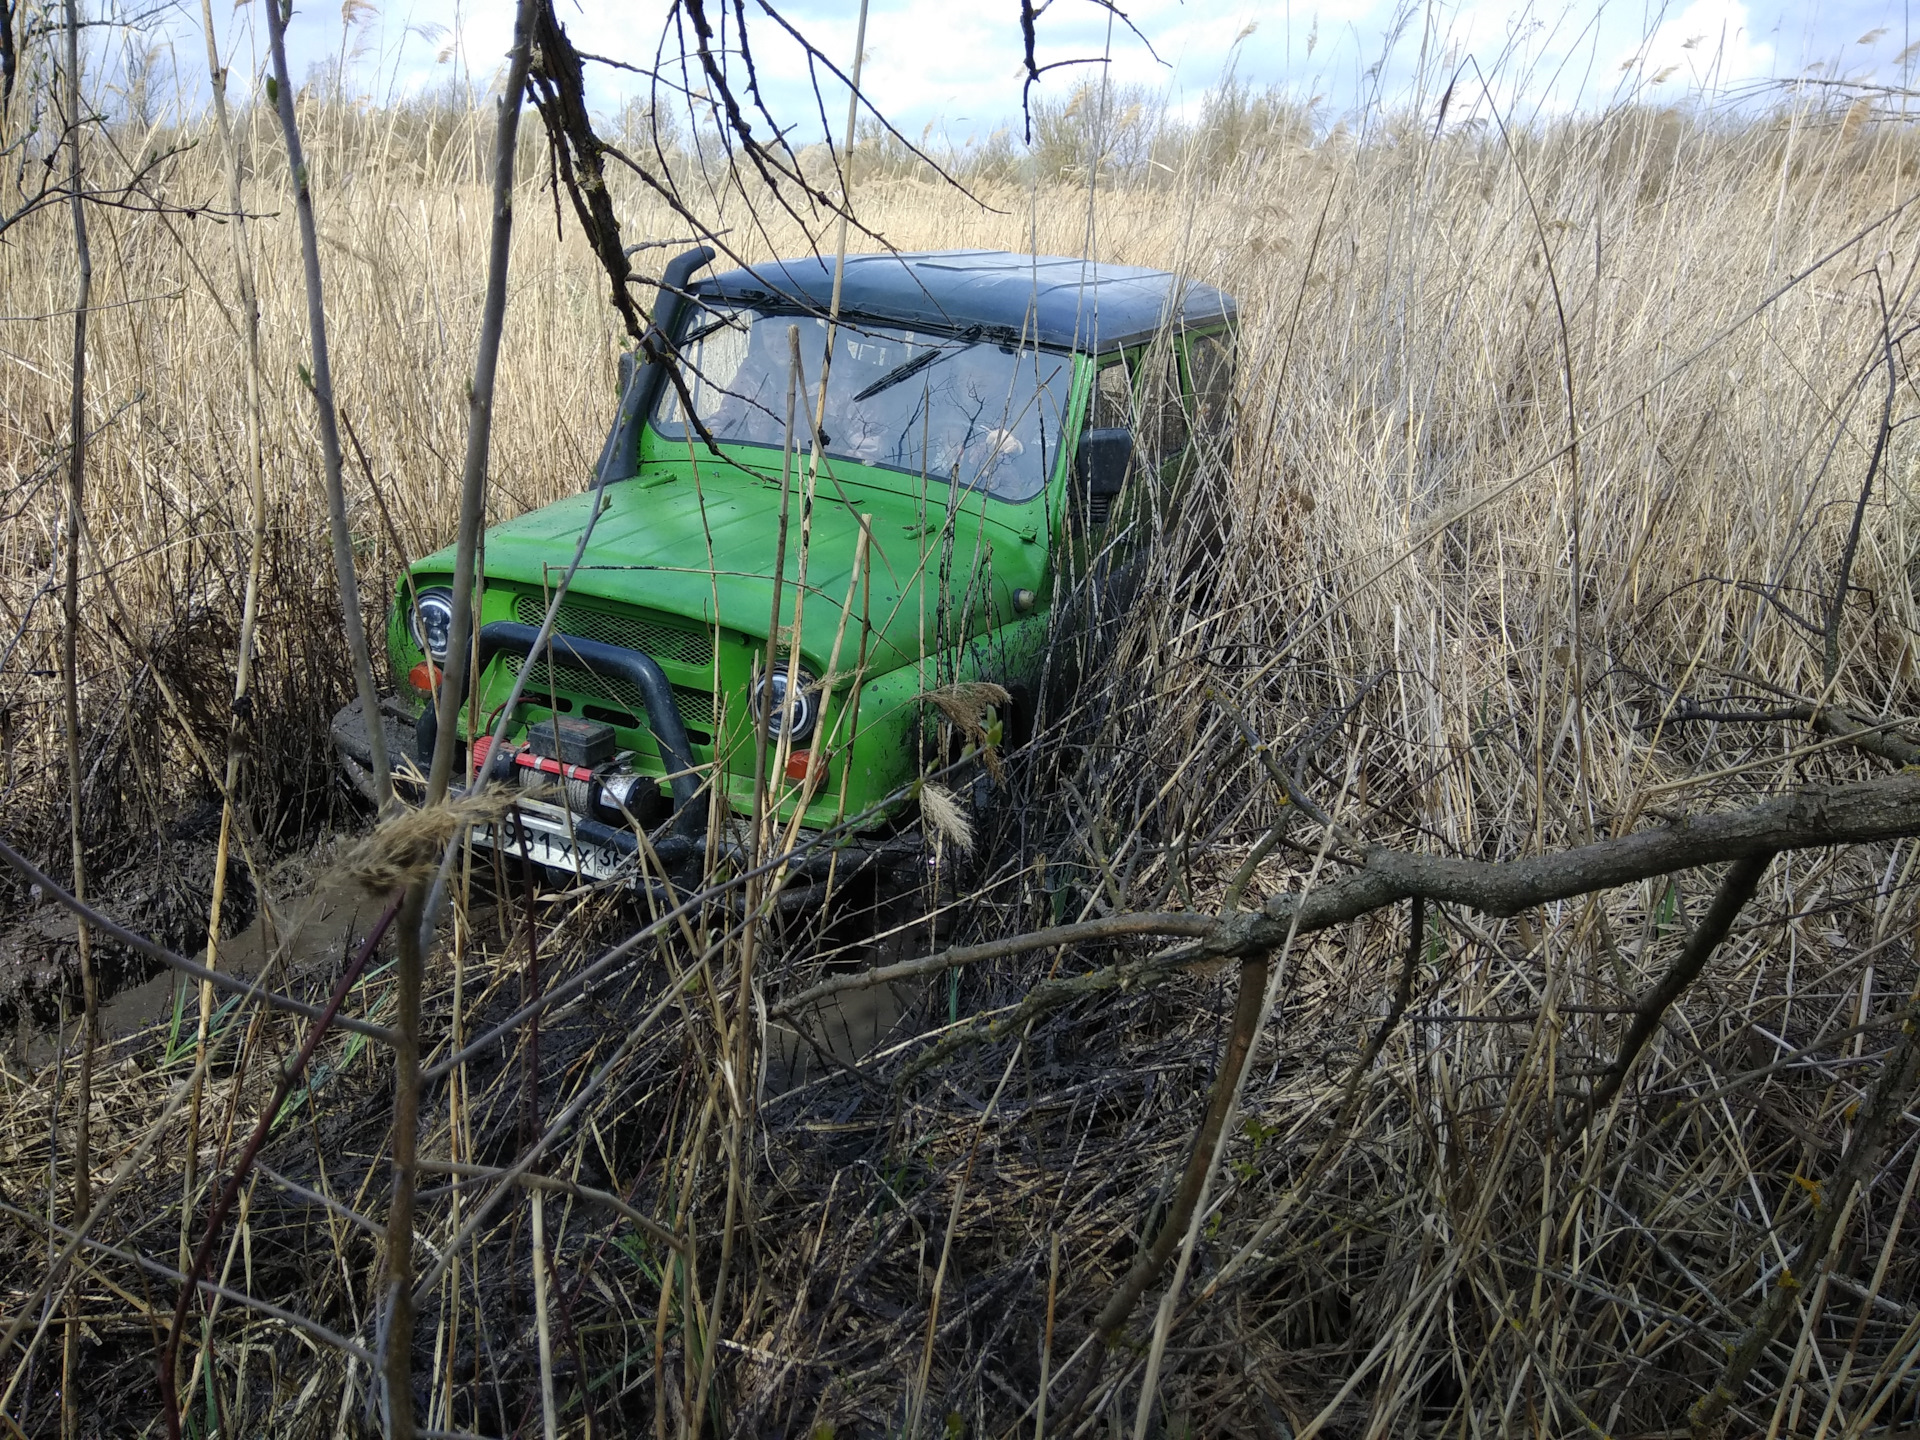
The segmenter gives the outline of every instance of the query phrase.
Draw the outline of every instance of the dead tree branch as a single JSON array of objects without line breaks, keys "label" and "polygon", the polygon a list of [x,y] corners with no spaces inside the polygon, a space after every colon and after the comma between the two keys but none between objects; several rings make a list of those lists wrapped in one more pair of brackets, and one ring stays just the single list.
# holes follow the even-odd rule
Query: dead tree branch
[{"label": "dead tree branch", "polygon": [[426,803],[432,805],[445,798],[458,745],[455,721],[467,693],[467,668],[473,623],[474,570],[485,506],[495,372],[504,325],[513,213],[512,197],[518,118],[530,71],[531,32],[537,12],[550,12],[550,5],[524,0],[517,6],[513,52],[496,126],[488,273],[472,381],[468,393],[468,427],[455,546],[451,625],[446,655],[436,695],[435,742],[429,768]]},{"label": "dead tree branch", "polygon": [[1184,912],[1155,912],[1103,918],[1059,926],[972,946],[959,947],[927,957],[826,980],[783,1000],[769,1009],[770,1019],[789,1018],[843,991],[910,980],[961,966],[1010,957],[1055,943],[1092,943],[1146,935],[1205,937],[1213,933],[1218,922],[1212,916]]},{"label": "dead tree branch", "polygon": [[[519,85],[529,94],[543,122],[558,180],[565,185],[581,228],[609,278],[609,297],[629,335],[637,342],[644,337],[646,326],[627,287],[631,269],[606,181],[604,159],[608,149],[595,134],[584,93],[583,61],[559,22],[550,0],[532,5],[531,25],[539,63],[523,67]],[[495,163],[511,166],[511,152]],[[512,92],[513,107],[517,112],[518,90]]]},{"label": "dead tree branch", "polygon": [[[1051,70],[1087,64],[1105,64],[1105,57],[1092,56],[1042,63],[1037,59],[1038,19],[1049,8],[1050,0],[1021,0],[1019,21],[1023,46],[1022,64],[1024,72],[1022,103],[1024,126],[1023,139],[1030,144],[1032,140],[1031,90]],[[1147,38],[1113,0],[1091,0],[1097,7],[1122,23],[1156,61],[1160,59]]]},{"label": "dead tree branch", "polygon": [[18,52],[15,31],[16,20],[23,8],[23,0],[0,0],[0,114],[10,102],[18,69]]},{"label": "dead tree branch", "polygon": [[1380,846],[1370,847],[1359,870],[1303,894],[1283,892],[1270,897],[1261,909],[1208,917],[1181,913],[1126,915],[1056,926],[827,981],[774,1008],[777,1017],[825,995],[1057,946],[1111,939],[1126,933],[1189,937],[1147,960],[1041,986],[1028,998],[1057,993],[1061,1003],[1093,989],[1156,983],[1188,965],[1245,956],[1280,945],[1297,917],[1299,934],[1321,931],[1416,896],[1500,916],[1670,873],[1788,851],[1884,841],[1920,834],[1920,773],[1904,772],[1879,779],[1831,787],[1810,787],[1740,809],[1717,812],[1548,855],[1500,862],[1415,854]]},{"label": "dead tree branch", "polygon": [[[78,0],[65,0],[65,99],[67,108],[68,190],[76,269],[69,395],[68,487],[64,537],[66,553],[61,660],[71,860],[75,895],[87,893],[77,648],[80,619],[79,573],[87,447],[85,414],[87,377],[88,310],[92,279],[92,263],[82,182],[82,140]],[[92,1208],[91,1171],[92,1106],[98,998],[90,929],[83,918],[76,931],[83,1006],[73,1142],[72,1216],[76,1225],[84,1224]],[[78,1304],[71,1301],[62,1362],[62,1434],[78,1432],[76,1386],[81,1325]]]},{"label": "dead tree branch", "polygon": [[1665,719],[1666,723],[1726,722],[1733,723],[1804,723],[1819,732],[1846,742],[1854,748],[1898,766],[1920,765],[1920,746],[1890,732],[1885,724],[1872,724],[1841,707],[1819,705],[1811,702],[1740,709],[1707,706],[1684,700]]},{"label": "dead tree branch", "polygon": [[[456,718],[466,694],[468,652],[474,618],[475,562],[484,515],[496,370],[506,313],[518,120],[531,64],[536,17],[552,10],[543,0],[519,0],[506,85],[497,107],[489,260],[481,327],[469,392],[469,426],[464,459],[448,651],[435,702],[437,717],[425,802],[433,806],[445,798],[458,745]],[[396,970],[395,1102],[391,1144],[393,1175],[387,1234],[385,1355],[383,1359],[389,1432],[397,1440],[412,1440],[417,1425],[413,1410],[412,1355],[415,1312],[413,1248],[420,1091],[420,1016],[426,948],[432,936],[422,933],[423,916],[431,916],[428,880],[412,883],[399,907],[401,929]],[[369,701],[364,712],[371,717],[377,713]]]},{"label": "dead tree branch", "polygon": [[633,1224],[659,1243],[684,1256],[688,1250],[687,1240],[614,1194],[561,1177],[547,1175],[534,1170],[513,1171],[499,1167],[436,1159],[420,1159],[416,1167],[424,1173],[445,1174],[460,1180],[509,1180],[525,1189],[541,1189],[570,1196],[607,1208]]}]

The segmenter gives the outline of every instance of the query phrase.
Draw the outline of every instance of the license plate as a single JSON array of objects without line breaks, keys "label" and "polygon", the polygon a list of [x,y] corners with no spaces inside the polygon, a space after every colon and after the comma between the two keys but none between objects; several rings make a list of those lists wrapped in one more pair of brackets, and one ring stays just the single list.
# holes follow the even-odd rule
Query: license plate
[{"label": "license plate", "polygon": [[471,835],[475,844],[498,849],[506,856],[521,855],[523,838],[526,858],[545,867],[572,872],[589,879],[604,880],[623,878],[633,871],[632,857],[618,848],[584,841],[568,835],[565,822],[527,813],[523,810],[517,823],[511,816],[498,824],[476,826]]}]

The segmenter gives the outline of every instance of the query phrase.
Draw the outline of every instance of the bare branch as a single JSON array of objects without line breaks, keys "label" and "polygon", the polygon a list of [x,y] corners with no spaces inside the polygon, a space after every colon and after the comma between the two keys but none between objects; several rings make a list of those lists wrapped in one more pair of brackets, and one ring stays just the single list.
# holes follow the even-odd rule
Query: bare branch
[{"label": "bare branch", "polygon": [[839,993],[916,978],[965,965],[1000,959],[1057,945],[1079,944],[1146,935],[1204,938],[1215,933],[1218,923],[1214,917],[1196,913],[1168,912],[1116,916],[1062,925],[977,945],[953,948],[928,957],[825,980],[769,1008],[770,1018],[787,1018]]},{"label": "bare branch", "polygon": [[[203,1278],[198,1281],[198,1288],[238,1306],[257,1311],[305,1333],[370,1366],[374,1357],[362,1346],[304,1315]],[[0,1198],[0,1212],[11,1216],[25,1225],[118,1260],[176,1284],[184,1283],[186,1278],[177,1270],[145,1255],[122,1249],[20,1208]]]},{"label": "bare branch", "polygon": [[776,1017],[831,994],[1057,946],[1134,934],[1186,935],[1193,938],[1147,960],[1050,983],[1034,990],[1027,1004],[1052,996],[1059,1004],[1095,989],[1157,982],[1188,965],[1260,952],[1280,945],[1296,918],[1301,935],[1323,930],[1416,896],[1506,916],[1540,905],[1687,869],[1789,851],[1890,840],[1920,833],[1920,773],[1906,772],[1874,781],[1797,791],[1744,809],[1723,811],[1553,854],[1502,862],[1413,854],[1380,846],[1369,848],[1362,869],[1306,893],[1283,892],[1270,897],[1261,910],[1206,917],[1181,913],[1124,915],[1045,929],[826,981],[772,1009]]},{"label": "bare branch", "polygon": [[1871,725],[1842,708],[1805,702],[1789,705],[1736,709],[1712,708],[1689,701],[1681,701],[1665,719],[1666,723],[1719,722],[1748,723],[1804,723],[1825,734],[1844,741],[1854,748],[1903,767],[1920,764],[1920,746],[1887,732],[1891,727],[1884,723]]},{"label": "bare branch", "polygon": [[[347,515],[318,246],[318,230],[286,57],[285,32],[288,16],[279,0],[268,0],[267,13],[273,72],[269,85],[286,146],[300,232],[313,370],[306,378],[314,400],[329,510],[332,552],[344,630],[362,711],[367,717],[379,716],[379,703],[360,600]],[[383,728],[376,720],[366,727],[372,774],[380,810],[387,810],[393,799],[391,772]]]},{"label": "bare branch", "polygon": [[542,1189],[571,1196],[611,1209],[643,1230],[652,1238],[683,1255],[687,1253],[687,1241],[616,1195],[563,1178],[532,1171],[515,1171],[501,1168],[436,1159],[417,1160],[417,1168],[424,1173],[444,1174],[466,1179],[507,1180],[529,1189]]},{"label": "bare branch", "polygon": [[[68,194],[76,265],[69,393],[68,489],[64,531],[65,568],[61,663],[71,861],[75,896],[85,898],[87,877],[78,685],[79,579],[87,450],[85,421],[88,345],[88,309],[93,277],[83,186],[78,0],[65,0],[65,99],[67,107]],[[90,929],[82,917],[76,935],[83,1000],[82,1034],[73,1147],[72,1213],[76,1224],[84,1224],[91,1211],[91,1118],[98,998]],[[62,1394],[62,1429],[70,1434],[76,1427],[76,1400],[70,1388]],[[78,1359],[77,1313],[67,1326],[65,1365],[70,1371]]]}]

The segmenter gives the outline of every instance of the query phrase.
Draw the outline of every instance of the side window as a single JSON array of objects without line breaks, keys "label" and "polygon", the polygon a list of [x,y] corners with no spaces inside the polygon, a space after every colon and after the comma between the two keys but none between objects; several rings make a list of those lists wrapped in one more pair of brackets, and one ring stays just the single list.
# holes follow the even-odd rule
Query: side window
[{"label": "side window", "polygon": [[1188,441],[1188,423],[1179,383],[1179,372],[1173,351],[1133,355],[1132,364],[1118,359],[1102,367],[1097,374],[1089,428],[1126,428],[1132,431],[1138,463],[1155,471],[1182,452]]},{"label": "side window", "polygon": [[1188,369],[1193,395],[1194,428],[1203,435],[1211,437],[1223,432],[1230,420],[1232,399],[1233,355],[1227,339],[1217,334],[1195,338],[1188,347]]},{"label": "side window", "polygon": [[1187,415],[1183,404],[1175,351],[1170,347],[1160,352],[1149,351],[1143,362],[1135,430],[1136,442],[1142,462],[1155,472],[1178,458],[1188,443]]},{"label": "side window", "polygon": [[[1086,425],[1087,431],[1121,429],[1132,431],[1134,427],[1132,376],[1124,358],[1117,357],[1099,367],[1096,373]],[[1116,496],[1108,490],[1097,490],[1084,496],[1086,523],[1095,528],[1107,525]],[[1081,480],[1075,479],[1076,494],[1080,493]]]},{"label": "side window", "polygon": [[[1188,410],[1183,401],[1177,352],[1171,347],[1160,350],[1151,349],[1105,363],[1096,373],[1087,429],[1093,430],[1126,428],[1132,436],[1131,476],[1160,477],[1181,458],[1189,442]],[[1116,495],[1110,492],[1089,496],[1087,515],[1090,524],[1097,526],[1107,523]]]},{"label": "side window", "polygon": [[1133,422],[1131,378],[1124,360],[1117,359],[1098,370],[1088,429],[1130,428]]}]

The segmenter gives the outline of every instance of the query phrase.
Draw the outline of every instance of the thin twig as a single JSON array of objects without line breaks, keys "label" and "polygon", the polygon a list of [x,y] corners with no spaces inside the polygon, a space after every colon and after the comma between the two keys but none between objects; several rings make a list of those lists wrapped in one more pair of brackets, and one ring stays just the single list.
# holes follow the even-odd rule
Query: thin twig
[{"label": "thin twig", "polygon": [[1748,901],[1752,898],[1772,857],[1765,853],[1737,860],[1729,869],[1708,911],[1690,935],[1681,954],[1661,980],[1638,1004],[1617,1056],[1594,1086],[1578,1120],[1569,1127],[1562,1141],[1571,1140],[1583,1132],[1618,1093],[1633,1063],[1659,1026],[1667,1011],[1697,979]]},{"label": "thin twig", "polygon": [[1822,674],[1827,687],[1832,688],[1838,672],[1840,657],[1839,633],[1850,588],[1853,567],[1873,486],[1893,428],[1893,409],[1899,382],[1891,320],[1881,277],[1877,267],[1874,272],[1881,317],[1881,335],[1886,373],[1885,395],[1874,443],[1851,520],[1823,627]]},{"label": "thin twig", "polygon": [[366,729],[378,806],[384,812],[392,803],[391,773],[356,574],[344,491],[342,453],[338,432],[316,221],[308,171],[294,108],[294,93],[286,57],[285,31],[289,16],[278,3],[266,6],[273,73],[268,84],[285,142],[301,242],[312,368],[305,378],[315,403],[329,513],[334,570],[342,612],[343,628]]},{"label": "thin twig", "polygon": [[[80,87],[78,0],[65,0],[65,90],[70,214],[76,263],[69,396],[68,490],[65,535],[66,560],[61,658],[70,844],[74,894],[84,900],[86,889],[83,776],[81,765],[77,646],[80,623],[79,576],[87,445],[85,414],[87,377],[88,308],[92,279],[92,262],[82,185],[83,104]],[[92,934],[83,916],[76,933],[83,998],[82,1030],[73,1143],[73,1219],[80,1225],[91,1211],[91,1114],[98,997],[92,955]],[[62,1365],[62,1437],[77,1434],[78,1303],[69,1315]]]}]

